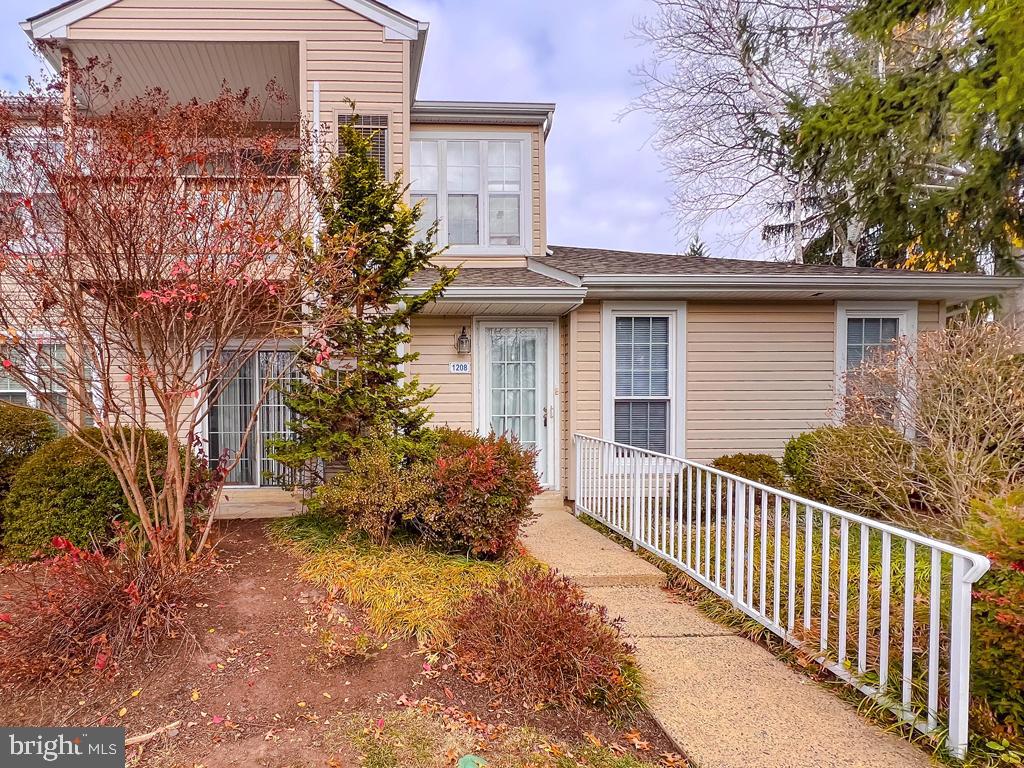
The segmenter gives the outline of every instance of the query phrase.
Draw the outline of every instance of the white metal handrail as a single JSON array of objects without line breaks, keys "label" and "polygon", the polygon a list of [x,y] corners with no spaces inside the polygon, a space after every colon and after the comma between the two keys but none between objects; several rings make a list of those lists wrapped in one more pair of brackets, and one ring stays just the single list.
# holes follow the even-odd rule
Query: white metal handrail
[{"label": "white metal handrail", "polygon": [[945,726],[947,749],[954,757],[963,757],[968,742],[968,722],[972,585],[988,571],[989,559],[959,547],[820,503],[701,464],[576,433],[576,508],[681,570],[792,645],[812,654],[828,670],[924,733],[939,737]]}]

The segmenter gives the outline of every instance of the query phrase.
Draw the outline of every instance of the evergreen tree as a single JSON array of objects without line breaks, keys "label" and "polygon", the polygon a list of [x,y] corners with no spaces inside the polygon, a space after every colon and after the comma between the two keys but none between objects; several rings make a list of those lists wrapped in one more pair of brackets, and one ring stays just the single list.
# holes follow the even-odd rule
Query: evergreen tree
[{"label": "evergreen tree", "polygon": [[[390,181],[373,155],[371,140],[349,124],[340,127],[341,152],[331,158],[325,175],[314,167],[308,177],[322,221],[318,247],[311,258],[336,263],[351,273],[348,282],[356,286],[350,314],[332,329],[322,350],[305,362],[308,375],[290,384],[285,400],[293,415],[290,439],[276,441],[274,457],[290,469],[304,469],[317,479],[319,466],[342,461],[373,433],[414,440],[432,415],[424,402],[435,393],[402,370],[418,356],[408,352],[410,318],[439,297],[454,278],[457,270],[438,268],[434,283],[415,296],[403,294],[413,275],[432,268],[431,261],[442,252],[435,250],[436,222],[430,224],[425,237],[417,239],[417,227],[422,214],[419,205],[410,206],[404,201],[405,186],[399,175]],[[312,285],[310,293],[317,294],[321,286]]]},{"label": "evergreen tree", "polygon": [[878,263],[901,267],[932,270],[972,270],[992,261],[999,272],[1014,272],[1018,250],[1024,243],[1024,38],[1024,15],[1018,0],[864,0],[849,21],[859,43],[837,59],[833,88],[823,99],[795,109],[798,124],[790,137],[796,167],[808,173],[828,207],[828,216],[840,226],[851,221]]},{"label": "evergreen tree", "polygon": [[691,257],[707,258],[711,256],[706,244],[701,239],[699,235],[695,235],[691,241],[685,255]]}]

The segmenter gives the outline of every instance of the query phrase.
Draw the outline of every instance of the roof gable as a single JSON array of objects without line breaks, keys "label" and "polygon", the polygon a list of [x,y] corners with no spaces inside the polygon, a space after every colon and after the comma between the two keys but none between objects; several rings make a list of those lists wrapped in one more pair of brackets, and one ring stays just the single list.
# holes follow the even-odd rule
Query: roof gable
[{"label": "roof gable", "polygon": [[[69,0],[28,19],[20,25],[35,40],[67,37],[69,26],[109,7],[116,4],[119,0]],[[426,28],[425,24],[403,14],[375,0],[330,0],[336,4],[381,25],[387,39],[417,40]]]}]

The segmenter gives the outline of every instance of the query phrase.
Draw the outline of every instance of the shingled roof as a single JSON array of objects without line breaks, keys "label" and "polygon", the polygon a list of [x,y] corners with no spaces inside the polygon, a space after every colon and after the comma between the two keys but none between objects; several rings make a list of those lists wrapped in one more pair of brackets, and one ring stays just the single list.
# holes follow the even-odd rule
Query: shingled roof
[{"label": "shingled roof", "polygon": [[[551,245],[546,255],[537,261],[577,277],[604,275],[720,275],[826,276],[849,277],[854,275],[875,276],[890,276],[910,273],[902,270],[805,264],[671,254],[620,251],[606,249]],[[963,277],[965,273],[953,273]]]},{"label": "shingled roof", "polygon": [[[451,287],[462,288],[475,288],[480,287],[497,288],[566,288],[568,283],[525,268],[484,268],[466,267],[460,269]],[[426,288],[433,284],[439,273],[431,268],[420,272],[413,276],[409,284],[411,288]]]}]

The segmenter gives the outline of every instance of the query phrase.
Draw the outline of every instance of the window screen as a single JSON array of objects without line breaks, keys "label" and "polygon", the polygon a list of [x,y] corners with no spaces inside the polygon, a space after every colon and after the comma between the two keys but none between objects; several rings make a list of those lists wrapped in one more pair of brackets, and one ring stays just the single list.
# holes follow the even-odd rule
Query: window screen
[{"label": "window screen", "polygon": [[669,317],[617,317],[615,321],[615,395],[614,418],[615,442],[665,454],[668,448],[671,401],[669,386]]}]

